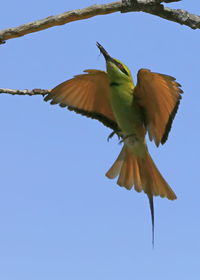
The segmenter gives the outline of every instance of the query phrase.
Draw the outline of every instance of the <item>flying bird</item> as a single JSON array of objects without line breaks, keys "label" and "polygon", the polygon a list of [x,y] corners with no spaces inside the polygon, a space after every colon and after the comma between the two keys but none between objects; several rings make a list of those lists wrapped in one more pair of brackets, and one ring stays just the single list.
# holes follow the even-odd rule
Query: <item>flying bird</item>
[{"label": "flying bird", "polygon": [[152,242],[154,242],[154,211],[153,196],[165,197],[171,200],[175,200],[176,196],[174,192],[165,180],[157,168],[149,153],[145,139],[145,135],[148,133],[150,140],[153,140],[157,146],[166,142],[171,126],[179,105],[182,91],[175,78],[171,76],[153,72],[147,69],[139,69],[137,76],[137,83],[135,87],[130,71],[127,66],[117,59],[111,57],[105,49],[97,42],[97,46],[105,58],[107,71],[103,71],[91,69],[83,71],[86,73],[77,76],[58,85],[44,98],[45,102],[51,100],[51,104],[58,104],[62,107],[66,107],[70,110],[80,114],[97,120],[113,130],[110,136],[111,137],[116,133],[121,139],[123,147],[115,162],[105,175],[111,179],[118,177],[117,184],[129,190],[134,187],[137,192],[144,191],[147,195],[149,200],[152,220]]}]

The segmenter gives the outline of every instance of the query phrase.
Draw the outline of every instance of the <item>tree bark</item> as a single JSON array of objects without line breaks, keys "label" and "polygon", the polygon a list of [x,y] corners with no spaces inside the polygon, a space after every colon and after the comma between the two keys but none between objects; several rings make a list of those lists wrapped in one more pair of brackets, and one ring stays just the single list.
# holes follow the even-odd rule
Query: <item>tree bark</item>
[{"label": "tree bark", "polygon": [[36,32],[47,29],[52,27],[66,24],[75,21],[82,20],[96,16],[101,15],[105,15],[117,12],[125,13],[130,12],[143,12],[158,16],[165,19],[187,26],[193,29],[200,29],[200,16],[192,14],[184,10],[178,9],[173,9],[166,7],[160,3],[165,2],[167,3],[181,1],[179,0],[121,0],[123,1],[113,2],[108,4],[96,5],[90,6],[86,8],[69,11],[58,15],[52,16],[36,21],[25,24],[19,26],[6,29],[0,31],[0,44],[4,44],[7,40],[23,36],[31,33]]}]

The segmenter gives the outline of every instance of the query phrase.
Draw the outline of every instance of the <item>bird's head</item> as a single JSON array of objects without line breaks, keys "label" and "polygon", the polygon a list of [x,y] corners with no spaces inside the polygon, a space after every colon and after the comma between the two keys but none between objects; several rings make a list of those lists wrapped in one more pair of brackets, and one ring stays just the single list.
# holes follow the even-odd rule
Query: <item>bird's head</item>
[{"label": "bird's head", "polygon": [[107,72],[109,76],[112,81],[118,81],[120,80],[125,82],[130,81],[128,82],[132,81],[132,78],[131,73],[127,66],[125,65],[117,59],[112,58],[104,48],[97,42],[97,46],[104,57],[106,61],[106,64]]}]

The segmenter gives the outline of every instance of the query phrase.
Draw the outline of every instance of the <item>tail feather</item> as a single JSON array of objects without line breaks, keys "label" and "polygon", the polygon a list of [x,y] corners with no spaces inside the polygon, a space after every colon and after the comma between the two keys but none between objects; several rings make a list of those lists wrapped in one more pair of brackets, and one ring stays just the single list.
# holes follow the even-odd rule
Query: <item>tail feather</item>
[{"label": "tail feather", "polygon": [[132,166],[134,174],[133,177],[134,175],[135,181],[135,189],[137,192],[141,192],[142,190],[141,174],[140,169],[138,164],[136,164],[134,169],[134,166]]},{"label": "tail feather", "polygon": [[124,146],[120,153],[118,157],[114,163],[106,174],[107,177],[111,179],[113,179],[120,173],[124,159],[125,153],[125,148]]},{"label": "tail feather", "polygon": [[130,181],[129,179],[130,175],[129,177],[130,171],[130,163],[128,166],[128,160],[124,160],[123,164],[122,165],[121,169],[117,183],[117,184],[121,186],[121,185],[125,180],[126,182],[126,187],[127,189],[131,189],[131,187],[129,181]]},{"label": "tail feather", "polygon": [[130,189],[134,186],[135,190],[139,192],[144,191],[147,195],[154,196],[158,196],[165,197],[171,200],[176,199],[176,195],[162,176],[152,159],[147,150],[145,156],[141,157],[135,154],[128,149],[128,147],[124,146],[121,152],[116,160],[112,166],[105,175],[109,178],[112,179],[119,175],[118,179],[117,184],[126,188]]},{"label": "tail feather", "polygon": [[154,207],[153,196],[149,196],[148,194],[148,198],[150,207],[151,216],[152,226],[152,245],[154,249]]},{"label": "tail feather", "polygon": [[126,171],[125,170],[125,174],[127,181],[128,188],[131,189],[134,183],[133,177],[134,178],[135,177],[134,174],[134,169],[132,167],[132,163],[131,158],[129,158],[124,167]]},{"label": "tail feather", "polygon": [[162,176],[155,164],[151,158],[150,154],[146,150],[146,154],[142,157],[133,153],[125,144],[118,157],[112,166],[105,175],[109,178],[112,179],[119,175],[118,179],[117,184],[126,188],[130,190],[134,186],[135,190],[139,192],[144,191],[148,196],[151,214],[152,226],[152,244],[154,247],[154,209],[153,196],[158,196],[165,197],[171,200],[176,199],[176,195]]}]

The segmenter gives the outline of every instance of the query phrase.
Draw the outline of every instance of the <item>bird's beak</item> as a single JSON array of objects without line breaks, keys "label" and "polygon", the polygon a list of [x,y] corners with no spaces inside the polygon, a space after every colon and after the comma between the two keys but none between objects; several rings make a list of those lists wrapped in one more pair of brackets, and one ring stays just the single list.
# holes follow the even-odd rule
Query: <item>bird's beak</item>
[{"label": "bird's beak", "polygon": [[114,60],[112,58],[108,53],[103,47],[102,45],[101,45],[97,42],[96,44],[100,51],[103,55],[106,61],[110,60]]}]

